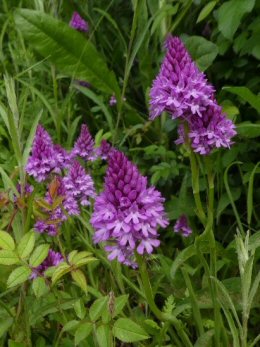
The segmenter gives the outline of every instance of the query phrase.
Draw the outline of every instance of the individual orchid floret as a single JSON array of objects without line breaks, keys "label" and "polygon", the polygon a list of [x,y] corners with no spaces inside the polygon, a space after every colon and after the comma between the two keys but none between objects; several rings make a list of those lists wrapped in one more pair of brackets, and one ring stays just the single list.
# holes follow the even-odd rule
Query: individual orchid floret
[{"label": "individual orchid floret", "polygon": [[96,159],[96,155],[94,147],[94,140],[88,129],[87,125],[83,124],[81,127],[81,131],[79,136],[76,142],[75,143],[73,148],[71,152],[71,158],[75,158],[78,156],[86,160],[94,160]]},{"label": "individual orchid floret", "polygon": [[88,22],[83,19],[79,14],[80,13],[74,12],[72,16],[71,20],[69,24],[70,26],[78,31],[83,32],[87,32],[89,31],[89,27]]},{"label": "individual orchid floret", "polygon": [[45,271],[51,267],[56,266],[58,266],[64,259],[60,252],[55,252],[54,250],[50,249],[47,257],[43,262],[43,263],[33,269],[31,277],[33,279],[42,276],[44,276]]},{"label": "individual orchid floret", "polygon": [[64,202],[64,206],[66,210],[67,210],[69,214],[79,214],[79,208],[76,212],[76,205],[73,207],[74,211],[71,211],[72,207],[70,204],[76,203],[75,201],[80,203],[80,205],[85,206],[90,205],[89,198],[94,198],[95,194],[94,183],[90,175],[86,173],[85,169],[75,160],[72,164],[67,175],[63,178],[63,182],[66,193],[66,197]]},{"label": "individual orchid floret", "polygon": [[58,145],[54,145],[50,136],[46,130],[40,125],[38,125],[34,139],[33,143],[31,156],[29,158],[26,167],[26,172],[30,175],[34,177],[36,181],[40,182],[45,180],[51,172],[59,172],[64,167],[65,167],[68,159],[65,153],[66,151],[59,146]]},{"label": "individual orchid floret", "polygon": [[109,242],[105,249],[110,253],[108,257],[111,260],[117,258],[119,262],[135,267],[135,261],[134,252],[141,254],[148,253],[152,253],[154,249],[160,245],[159,236],[157,230],[159,226],[165,228],[168,224],[163,205],[164,200],[159,192],[153,187],[147,187],[147,178],[141,175],[135,165],[129,161],[123,153],[113,149],[109,154],[109,161],[105,181],[104,191],[96,198],[91,222],[95,230],[94,239],[94,243],[105,242]]},{"label": "individual orchid floret", "polygon": [[158,75],[154,81],[150,93],[150,119],[154,119],[165,111],[169,113],[173,119],[180,117],[186,118],[194,115],[201,117],[206,106],[212,104],[212,96],[214,93],[214,89],[208,82],[204,73],[199,70],[189,54],[180,38],[169,36],[166,42],[166,46],[167,52]]},{"label": "individual orchid floret", "polygon": [[187,215],[183,215],[179,217],[179,218],[176,222],[174,228],[174,232],[179,233],[183,236],[186,237],[190,236],[191,232],[192,234],[192,229],[190,228],[188,224],[188,220],[186,216]]},{"label": "individual orchid floret", "polygon": [[[192,117],[189,126],[188,137],[190,140],[191,146],[193,150],[201,155],[206,155],[210,153],[214,148],[221,148],[219,147],[229,148],[233,144],[232,139],[236,134],[235,126],[234,123],[223,114],[221,107],[216,104],[208,106],[204,112],[202,118]],[[184,126],[185,125],[181,124],[178,130],[179,134],[179,139],[175,142],[179,144],[185,143],[185,133]]]},{"label": "individual orchid floret", "polygon": [[116,95],[112,95],[109,100],[109,105],[112,107],[116,105],[117,104],[117,100],[115,96]]}]

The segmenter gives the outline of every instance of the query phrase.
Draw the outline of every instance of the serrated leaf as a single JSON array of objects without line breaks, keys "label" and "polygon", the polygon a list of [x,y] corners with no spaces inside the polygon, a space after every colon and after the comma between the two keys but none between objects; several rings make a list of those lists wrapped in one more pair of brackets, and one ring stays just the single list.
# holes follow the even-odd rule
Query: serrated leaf
[{"label": "serrated leaf", "polygon": [[36,267],[40,265],[46,258],[48,256],[48,252],[50,247],[50,245],[46,244],[42,244],[35,249],[30,258],[29,263],[31,266]]},{"label": "serrated leaf", "polygon": [[7,283],[7,287],[10,288],[23,283],[28,279],[32,272],[33,271],[29,268],[25,266],[21,266],[12,271],[8,278]]},{"label": "serrated leaf", "polygon": [[75,264],[73,265],[77,264],[77,262],[84,258],[88,257],[93,254],[91,252],[81,251],[83,252],[73,251],[69,254],[68,259],[68,260],[70,264]]},{"label": "serrated leaf", "polygon": [[96,330],[96,335],[99,347],[100,346],[105,347],[109,347],[111,346],[110,327],[107,325],[100,325]]},{"label": "serrated leaf", "polygon": [[91,306],[89,310],[89,314],[91,321],[96,321],[102,314],[104,310],[108,310],[108,297],[106,296],[101,298],[100,298],[94,301],[94,302]]},{"label": "serrated leaf", "polygon": [[75,333],[75,344],[76,346],[86,338],[88,337],[92,330],[92,323],[88,322],[84,322],[86,323],[81,323],[79,327],[77,329]]},{"label": "serrated leaf", "polygon": [[38,277],[33,280],[32,287],[34,293],[37,298],[39,298],[47,293],[49,290],[48,286],[47,286],[44,278],[42,277]]},{"label": "serrated leaf", "polygon": [[0,248],[1,248],[5,250],[9,250],[13,251],[15,248],[15,244],[13,239],[10,234],[4,231],[0,231]]},{"label": "serrated leaf", "polygon": [[59,264],[55,270],[52,276],[52,283],[54,284],[62,277],[67,273],[71,271],[71,268],[67,263],[63,262]]},{"label": "serrated leaf", "polygon": [[113,333],[116,338],[123,342],[135,342],[147,339],[149,338],[149,336],[144,329],[140,327],[141,326],[137,324],[131,320],[126,318],[119,318],[115,323],[113,329]]},{"label": "serrated leaf", "polygon": [[84,320],[83,319],[86,315],[86,308],[85,308],[83,299],[80,299],[75,303],[74,308],[75,312],[77,316],[80,320]]},{"label": "serrated leaf", "polygon": [[9,250],[0,250],[0,264],[3,265],[13,265],[19,263],[19,261],[20,261],[18,257],[13,251]]},{"label": "serrated leaf", "polygon": [[79,260],[74,264],[78,267],[80,267],[87,264],[91,263],[95,261],[97,261],[97,259],[93,257],[86,257],[88,258],[83,258]]},{"label": "serrated leaf", "polygon": [[71,272],[71,274],[72,278],[81,289],[85,292],[87,292],[87,283],[86,278],[84,274],[81,270],[78,269]]},{"label": "serrated leaf", "polygon": [[34,247],[35,241],[35,234],[32,230],[24,235],[20,242],[19,242],[17,250],[19,255],[22,259],[24,259],[30,255]]},{"label": "serrated leaf", "polygon": [[65,332],[75,330],[78,326],[80,323],[80,322],[76,320],[72,320],[68,322],[64,325],[62,330]]},{"label": "serrated leaf", "polygon": [[40,11],[36,11],[27,9],[20,9],[15,12],[15,21],[16,25],[22,33],[24,37],[42,56],[46,57],[57,66],[60,72],[75,79],[87,81],[96,88],[107,93],[111,94],[115,93],[119,98],[120,94],[120,90],[113,72],[109,70],[103,58],[97,51],[93,44],[80,33],[75,30],[70,28],[68,24],[58,20]]},{"label": "serrated leaf", "polygon": [[115,308],[113,316],[116,316],[117,315],[122,311],[128,300],[129,295],[127,293],[126,295],[122,295],[116,298],[115,301]]}]

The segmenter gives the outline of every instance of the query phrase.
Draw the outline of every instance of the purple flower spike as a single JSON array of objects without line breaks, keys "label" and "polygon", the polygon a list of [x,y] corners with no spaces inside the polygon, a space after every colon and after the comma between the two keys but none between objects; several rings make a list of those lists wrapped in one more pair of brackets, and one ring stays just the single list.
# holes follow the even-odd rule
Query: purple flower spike
[{"label": "purple flower spike", "polygon": [[189,227],[187,217],[184,215],[182,215],[176,222],[175,226],[174,227],[174,232],[179,233],[181,233],[182,236],[187,237],[192,233],[192,229]]},{"label": "purple flower spike", "polygon": [[[225,147],[229,148],[232,143],[231,138],[236,135],[235,127],[232,121],[227,118],[222,112],[221,108],[217,103],[215,99],[213,87],[208,83],[204,73],[200,72],[196,65],[192,60],[183,43],[178,37],[169,36],[166,42],[167,52],[161,67],[159,74],[153,83],[150,94],[150,119],[156,118],[164,111],[169,112],[173,120],[177,118],[182,122],[179,128],[179,138],[176,142],[177,144],[184,143],[187,136],[190,139],[191,145],[194,151],[202,155],[207,155],[215,148]],[[186,137],[184,129],[186,123],[188,132]]]},{"label": "purple flower spike", "polygon": [[86,160],[95,160],[96,158],[96,154],[94,148],[94,140],[91,135],[87,126],[88,125],[82,124],[81,129],[80,135],[75,143],[73,148],[71,152],[71,158],[74,158],[78,156]]},{"label": "purple flower spike", "polygon": [[[214,148],[221,148],[219,147],[229,148],[234,143],[230,140],[236,135],[235,127],[234,123],[229,119],[222,113],[221,107],[216,104],[207,107],[207,108],[203,114],[203,118],[192,117],[189,126],[189,131],[188,136],[191,141],[191,145],[194,151],[202,155],[206,155],[210,153]],[[178,144],[185,143],[184,128],[183,123],[179,128],[179,139],[175,142]]]},{"label": "purple flower spike", "polygon": [[61,253],[53,251],[54,250],[50,249],[47,258],[43,261],[44,262],[35,268],[33,270],[31,277],[32,279],[36,278],[40,276],[44,276],[44,272],[49,268],[53,266],[58,266],[64,259]]},{"label": "purple flower spike", "polygon": [[199,71],[196,65],[191,58],[180,38],[169,36],[166,42],[166,46],[167,52],[161,67],[159,74],[153,83],[150,93],[150,119],[154,119],[160,115],[164,110],[170,113],[172,118],[184,117],[185,118],[191,115],[196,115],[200,118],[206,106],[213,103],[212,98],[214,91],[213,87],[208,84],[205,74]]},{"label": "purple flower spike", "polygon": [[164,200],[159,192],[153,187],[147,187],[147,178],[142,176],[135,165],[129,161],[123,153],[113,149],[109,155],[109,163],[106,175],[104,191],[96,198],[93,216],[92,214],[91,222],[95,230],[94,241],[96,243],[108,241],[109,245],[105,249],[110,253],[108,257],[111,260],[117,258],[119,262],[135,267],[134,253],[136,250],[139,254],[152,253],[154,248],[158,247],[160,243],[158,236],[157,230],[159,226],[165,228],[168,224],[163,205]]},{"label": "purple flower spike", "polygon": [[61,167],[61,159],[60,155],[57,151],[54,146],[51,138],[47,132],[42,126],[38,125],[33,143],[32,149],[32,153],[28,160],[28,162],[26,166],[26,170],[28,174],[32,176],[39,182],[44,181],[53,170],[59,170]]},{"label": "purple flower spike", "polygon": [[80,13],[74,12],[72,16],[71,20],[69,24],[70,26],[78,31],[83,32],[87,32],[89,31],[89,27],[87,22],[78,14]]},{"label": "purple flower spike", "polygon": [[67,210],[69,214],[79,214],[78,202],[83,206],[90,205],[89,198],[94,198],[95,196],[94,184],[92,179],[90,175],[86,173],[84,168],[76,161],[74,161],[69,170],[68,174],[63,178],[63,182],[66,193],[66,197],[64,201],[64,206],[66,210]]}]

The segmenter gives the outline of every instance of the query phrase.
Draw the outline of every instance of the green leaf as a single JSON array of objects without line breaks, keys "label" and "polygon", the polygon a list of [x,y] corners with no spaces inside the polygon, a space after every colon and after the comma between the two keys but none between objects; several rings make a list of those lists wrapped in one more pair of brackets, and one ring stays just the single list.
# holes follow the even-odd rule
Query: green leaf
[{"label": "green leaf", "polygon": [[29,262],[31,266],[36,267],[40,265],[45,259],[48,255],[48,253],[50,245],[46,244],[41,244],[43,245],[38,246],[34,251],[31,256]]},{"label": "green leaf", "polygon": [[233,94],[237,95],[243,99],[247,102],[254,108],[259,112],[260,112],[260,96],[253,93],[252,93],[250,89],[246,87],[223,87],[222,89]]},{"label": "green leaf", "polygon": [[187,48],[193,59],[194,59],[200,70],[205,71],[212,63],[218,54],[218,46],[213,43],[200,36],[190,36],[185,42],[185,44]]},{"label": "green leaf", "polygon": [[209,2],[204,6],[199,15],[197,21],[197,23],[201,22],[203,20],[211,13],[215,6],[217,2],[218,1],[211,1]]},{"label": "green leaf", "polygon": [[86,315],[86,308],[84,304],[84,300],[82,299],[78,299],[74,306],[74,309],[77,316],[80,320],[83,320]]},{"label": "green leaf", "polygon": [[107,325],[100,325],[96,330],[96,334],[98,345],[104,347],[110,347],[111,345],[110,327]]},{"label": "green leaf", "polygon": [[39,298],[47,293],[49,290],[48,286],[47,286],[44,278],[42,277],[38,277],[33,280],[32,287],[34,293],[37,298]]},{"label": "green leaf", "polygon": [[15,244],[13,239],[10,234],[4,231],[0,231],[0,248],[1,248],[5,250],[9,250],[13,251],[15,248]]},{"label": "green leaf", "polygon": [[146,333],[144,329],[140,327],[141,326],[137,324],[131,320],[126,318],[120,318],[115,322],[114,326],[113,331],[114,336],[123,342],[135,342],[147,339],[149,338],[148,334]]},{"label": "green leaf", "polygon": [[100,97],[93,92],[93,91],[83,87],[79,86],[75,86],[79,91],[90,99],[97,105],[99,106],[101,110],[105,117],[110,129],[110,131],[113,131],[114,129],[114,124],[112,115],[109,110],[106,106],[101,97]]},{"label": "green leaf", "polygon": [[8,347],[25,347],[27,346],[23,343],[10,340],[8,340]]},{"label": "green leaf", "polygon": [[241,324],[238,317],[234,304],[226,288],[223,284],[223,283],[218,280],[217,278],[211,277],[211,278],[216,284],[219,290],[218,291],[218,300],[219,300],[222,307],[222,308],[229,309],[230,309],[233,314],[234,317],[240,330],[242,329]]},{"label": "green leaf", "polygon": [[195,347],[210,347],[212,344],[212,338],[214,334],[214,330],[212,329],[202,334],[197,340],[194,346]]},{"label": "green leaf", "polygon": [[5,190],[11,189],[11,190],[17,197],[19,194],[13,182],[8,175],[1,166],[0,168],[0,174],[1,174],[4,185]]},{"label": "green leaf", "polygon": [[251,219],[253,211],[253,195],[254,177],[257,169],[260,164],[260,162],[258,162],[255,166],[252,172],[251,173],[249,181],[247,197],[247,222],[249,226],[251,223]]},{"label": "green leaf", "polygon": [[58,20],[40,11],[36,11],[27,9],[20,9],[15,12],[15,22],[18,28],[22,33],[24,37],[42,56],[46,57],[57,66],[60,72],[73,78],[90,82],[93,86],[102,91],[111,94],[115,93],[120,98],[120,90],[113,72],[109,70],[102,56],[97,51],[93,44],[80,33],[73,29],[66,23]]},{"label": "green leaf", "polygon": [[72,331],[76,329],[80,323],[80,322],[76,320],[72,320],[68,322],[63,326],[63,327],[62,331],[66,332],[68,331]]},{"label": "green leaf", "polygon": [[19,255],[22,259],[24,259],[30,255],[34,247],[35,241],[35,232],[31,231],[24,235],[20,242],[19,242],[17,250]]},{"label": "green leaf", "polygon": [[88,337],[92,330],[92,323],[88,322],[83,322],[85,323],[81,323],[79,327],[77,329],[75,333],[75,344],[76,346],[86,338]]},{"label": "green leaf", "polygon": [[71,274],[72,278],[81,289],[85,292],[87,292],[87,285],[86,278],[84,274],[81,270],[78,269],[71,272]]},{"label": "green leaf", "polygon": [[239,135],[249,138],[255,138],[260,136],[260,124],[257,123],[255,124],[248,121],[246,121],[236,125],[236,129]]},{"label": "green leaf", "polygon": [[190,258],[196,254],[195,248],[194,245],[191,245],[180,252],[174,260],[172,264],[171,270],[170,272],[171,278],[174,278],[175,275],[180,266]]},{"label": "green leaf", "polygon": [[115,316],[119,314],[120,312],[121,314],[121,312],[128,301],[129,295],[127,294],[119,296],[115,300],[115,308],[113,316]]},{"label": "green leaf", "polygon": [[232,40],[233,36],[237,30],[244,14],[251,12],[254,7],[255,0],[230,0],[232,1],[227,1],[222,4],[218,11],[218,27],[221,32],[226,39]]},{"label": "green leaf", "polygon": [[32,145],[32,141],[33,143],[35,133],[40,119],[43,111],[42,109],[38,114],[33,120],[32,124],[31,125],[30,132],[28,137],[26,143],[23,153],[23,164],[26,165],[30,152]]},{"label": "green leaf", "polygon": [[0,264],[3,265],[11,265],[19,263],[19,261],[20,261],[18,257],[13,251],[7,250],[0,250]]},{"label": "green leaf", "polygon": [[25,266],[21,266],[12,271],[8,278],[7,283],[7,287],[10,288],[23,283],[24,282],[28,279],[32,272],[33,271],[29,268]]},{"label": "green leaf", "polygon": [[63,262],[56,267],[52,275],[52,283],[54,284],[62,277],[67,273],[71,271],[71,268],[67,263]]},{"label": "green leaf", "polygon": [[108,297],[106,296],[101,298],[100,298],[94,301],[94,302],[91,306],[89,310],[89,314],[91,321],[96,321],[102,314],[104,310],[108,310]]}]

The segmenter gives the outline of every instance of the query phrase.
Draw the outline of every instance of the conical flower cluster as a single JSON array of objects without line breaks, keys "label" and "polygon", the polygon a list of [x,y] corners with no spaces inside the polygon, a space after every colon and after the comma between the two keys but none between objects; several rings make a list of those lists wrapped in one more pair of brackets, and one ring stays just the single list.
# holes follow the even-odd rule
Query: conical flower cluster
[{"label": "conical flower cluster", "polygon": [[[43,199],[36,199],[36,205],[38,203],[38,211],[37,220],[34,226],[35,230],[40,233],[46,233],[51,236],[57,235],[63,222],[70,215],[78,215],[80,212],[80,206],[85,206],[90,204],[89,199],[95,197],[94,183],[91,177],[74,157],[78,155],[86,158],[87,154],[94,153],[94,141],[91,136],[86,125],[82,125],[81,134],[74,146],[73,150],[69,153],[59,145],[55,145],[47,132],[42,126],[38,126],[33,143],[32,152],[27,164],[26,169],[28,174],[33,176],[38,181],[43,181],[47,179],[49,184],[46,195]],[[101,157],[102,148],[96,150],[100,152]],[[105,146],[107,151],[110,150]]]},{"label": "conical flower cluster", "polygon": [[37,128],[34,140],[33,142],[32,153],[28,160],[26,167],[27,173],[35,178],[35,180],[39,182],[44,181],[48,177],[50,173],[55,172],[60,172],[61,169],[66,166],[67,154],[65,150],[61,150],[59,146],[54,145],[51,138],[47,132],[40,124]]},{"label": "conical flower cluster", "polygon": [[159,246],[160,243],[157,230],[159,226],[165,228],[168,224],[163,205],[164,200],[159,192],[153,187],[147,187],[147,178],[142,176],[135,165],[129,161],[123,153],[113,149],[109,155],[109,162],[106,174],[104,191],[96,198],[93,216],[92,214],[91,222],[95,230],[94,238],[94,242],[97,243],[106,241],[108,244],[105,249],[109,252],[108,258],[111,260],[117,258],[120,262],[131,266],[135,266],[134,257],[134,252],[141,254],[148,253],[152,253],[154,248]]},{"label": "conical flower cluster", "polygon": [[[150,119],[154,119],[160,115],[163,111],[169,112],[173,120],[178,118],[182,124],[187,123],[188,136],[191,140],[191,145],[194,151],[204,155],[210,153],[215,147],[228,147],[232,144],[231,139],[236,133],[234,124],[222,113],[221,107],[217,104],[214,94],[214,89],[208,82],[204,73],[201,72],[193,61],[181,40],[177,37],[169,36],[166,42],[166,46],[167,52],[158,75],[154,81],[150,93]],[[176,143],[183,143],[185,138],[184,133],[184,127],[179,130],[180,138]]]},{"label": "conical flower cluster", "polygon": [[95,160],[97,157],[94,147],[94,140],[88,129],[87,125],[83,124],[81,127],[81,131],[79,136],[76,142],[75,143],[73,148],[71,152],[71,158],[75,158],[78,156],[84,159],[85,160]]},{"label": "conical flower cluster", "polygon": [[69,22],[70,26],[71,27],[78,31],[83,32],[87,32],[89,31],[89,27],[87,22],[78,14],[80,13],[74,12],[71,19],[70,24]]}]

